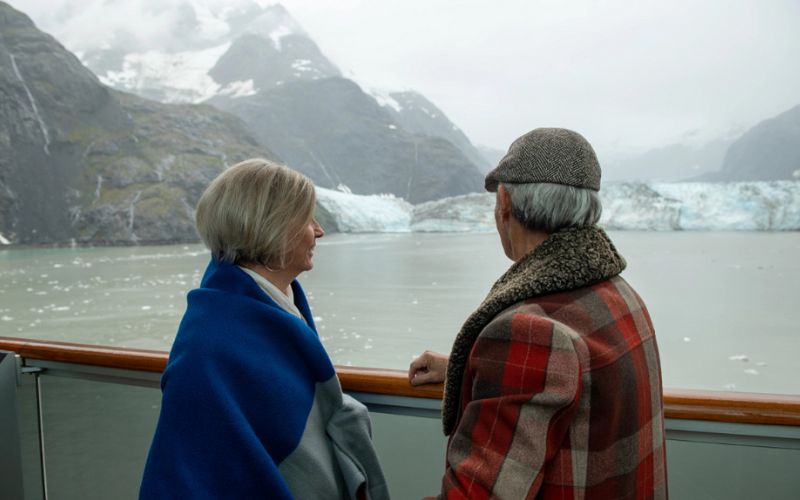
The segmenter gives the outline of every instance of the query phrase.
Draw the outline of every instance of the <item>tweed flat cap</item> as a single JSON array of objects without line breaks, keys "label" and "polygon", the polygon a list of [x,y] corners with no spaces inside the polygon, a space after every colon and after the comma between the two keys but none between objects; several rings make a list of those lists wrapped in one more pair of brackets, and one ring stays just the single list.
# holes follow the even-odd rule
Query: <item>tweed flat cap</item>
[{"label": "tweed flat cap", "polygon": [[567,185],[599,191],[600,187],[601,169],[593,148],[583,136],[571,130],[559,128],[537,128],[515,140],[496,168],[488,173],[485,179],[485,187],[489,192],[496,192],[499,183],[550,183]]}]

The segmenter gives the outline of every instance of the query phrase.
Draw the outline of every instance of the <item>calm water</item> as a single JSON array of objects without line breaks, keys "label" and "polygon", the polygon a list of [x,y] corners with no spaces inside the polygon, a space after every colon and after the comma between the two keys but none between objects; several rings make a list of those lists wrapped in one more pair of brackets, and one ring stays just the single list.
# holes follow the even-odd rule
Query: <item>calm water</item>
[{"label": "calm water", "polygon": [[[658,336],[666,386],[800,394],[800,306],[800,233],[677,233],[611,232],[612,237],[630,265],[623,275],[637,289],[649,306]],[[427,348],[447,352],[462,322],[485,295],[493,282],[511,264],[501,252],[498,237],[490,234],[379,234],[325,236],[317,246],[314,271],[301,276],[325,344],[336,364],[406,368],[411,358]],[[185,292],[197,285],[209,257],[202,245],[158,247],[0,250],[0,335],[168,350],[185,306]]]}]

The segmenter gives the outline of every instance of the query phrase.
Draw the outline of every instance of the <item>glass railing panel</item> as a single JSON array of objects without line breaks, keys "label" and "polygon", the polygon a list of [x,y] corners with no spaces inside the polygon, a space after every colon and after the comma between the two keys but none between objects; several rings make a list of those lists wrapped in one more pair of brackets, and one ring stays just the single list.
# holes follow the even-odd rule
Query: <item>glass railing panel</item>
[{"label": "glass railing panel", "polygon": [[160,393],[158,389],[44,375],[40,378],[43,407],[44,439],[49,500],[106,500],[110,498],[120,500],[137,498],[141,476],[160,408]]},{"label": "glass railing panel", "polygon": [[800,450],[762,447],[758,446],[739,446],[701,442],[690,442],[669,440],[667,444],[669,489],[670,497],[678,499],[693,499],[718,500],[768,498],[772,500],[796,500],[800,491]]},{"label": "glass railing panel", "polygon": [[370,412],[373,426],[373,439],[392,497],[400,499],[414,499],[436,494],[440,491],[442,474],[444,470],[444,459],[446,444],[446,439],[442,432],[441,420],[437,419]]},{"label": "glass railing panel", "polygon": [[[90,380],[61,377],[52,372],[41,376],[46,461],[49,498],[58,500],[114,498],[119,499],[136,499],[141,474],[159,410],[160,394],[157,389],[109,383],[95,373]],[[746,425],[684,420],[668,420],[668,461],[670,488],[674,498],[755,498],[758,491],[769,491],[772,498],[789,498],[800,489],[800,477],[793,472],[800,469],[800,434],[797,427]],[[429,415],[431,400],[357,393],[370,404],[377,404],[378,411],[372,411],[373,437],[393,498],[417,498],[438,492],[443,471],[446,439],[441,432],[441,421]],[[41,478],[37,476],[38,454],[34,375],[24,375],[19,394],[23,449],[26,471],[26,500],[41,499]],[[407,416],[408,411],[417,411],[428,416]],[[61,374],[70,372],[61,364]],[[87,373],[85,367],[76,373]]]}]

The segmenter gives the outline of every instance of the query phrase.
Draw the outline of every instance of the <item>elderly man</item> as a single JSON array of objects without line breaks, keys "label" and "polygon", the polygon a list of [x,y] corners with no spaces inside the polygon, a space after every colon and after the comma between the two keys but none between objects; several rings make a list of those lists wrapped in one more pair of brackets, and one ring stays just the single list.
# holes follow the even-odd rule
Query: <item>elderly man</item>
[{"label": "elderly man", "polygon": [[414,385],[445,381],[443,420],[445,434],[449,436],[441,498],[564,499],[667,498],[664,425],[660,363],[653,327],[644,302],[620,275],[626,264],[604,231],[595,225],[602,211],[598,195],[601,171],[593,148],[581,135],[566,129],[544,128],[531,131],[515,141],[499,165],[486,176],[486,189],[496,193],[495,220],[504,251],[514,263],[494,285],[485,300],[465,322],[448,356],[427,351],[411,363],[408,380]]}]

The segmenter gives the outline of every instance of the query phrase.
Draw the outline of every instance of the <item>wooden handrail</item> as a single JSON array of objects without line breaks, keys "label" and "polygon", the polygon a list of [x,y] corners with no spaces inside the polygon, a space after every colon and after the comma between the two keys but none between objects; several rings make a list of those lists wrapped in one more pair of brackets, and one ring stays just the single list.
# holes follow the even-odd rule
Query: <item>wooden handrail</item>
[{"label": "wooden handrail", "polygon": [[[675,419],[704,420],[738,423],[800,426],[800,395],[781,395],[672,389],[664,392],[665,417]],[[0,350],[15,352],[23,358],[64,362],[112,368],[161,373],[167,365],[168,353],[163,351],[111,347],[4,337],[0,337]],[[346,391],[366,392],[389,395],[437,399],[442,397],[443,384],[436,384],[414,387],[408,383],[406,372],[399,370],[336,366],[337,372],[343,387]]]}]

